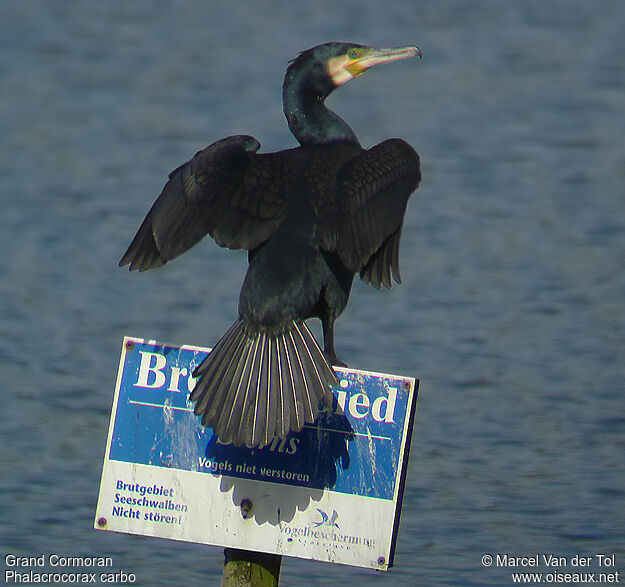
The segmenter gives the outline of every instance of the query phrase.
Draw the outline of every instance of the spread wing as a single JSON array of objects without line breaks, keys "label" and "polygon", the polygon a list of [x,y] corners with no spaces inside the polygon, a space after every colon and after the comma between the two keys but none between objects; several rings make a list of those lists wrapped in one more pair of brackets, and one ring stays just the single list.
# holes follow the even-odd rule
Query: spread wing
[{"label": "spread wing", "polygon": [[290,176],[280,172],[288,163],[288,156],[277,157],[272,154],[255,154],[261,145],[254,137],[239,135],[223,139],[198,152],[193,158],[173,171],[159,196],[149,211],[119,265],[129,265],[131,270],[143,271],[162,265],[186,251],[207,235],[211,235],[220,246],[232,249],[254,249],[272,235],[285,217],[286,207],[284,196]]},{"label": "spread wing", "polygon": [[337,177],[337,188],[332,199],[326,202],[318,214],[320,243],[323,250],[336,252],[342,262],[349,270],[360,273],[361,279],[377,288],[383,286],[391,288],[392,278],[399,283],[399,244],[404,215],[409,197],[417,187],[421,179],[419,155],[402,139],[389,139],[347,161],[342,167]]}]

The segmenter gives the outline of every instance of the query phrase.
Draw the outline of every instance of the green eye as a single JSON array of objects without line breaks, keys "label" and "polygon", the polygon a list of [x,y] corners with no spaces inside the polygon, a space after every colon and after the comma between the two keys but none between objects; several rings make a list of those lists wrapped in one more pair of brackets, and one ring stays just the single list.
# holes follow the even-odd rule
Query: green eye
[{"label": "green eye", "polygon": [[358,50],[356,49],[351,49],[347,52],[347,56],[351,59],[353,59],[357,57],[358,55]]}]

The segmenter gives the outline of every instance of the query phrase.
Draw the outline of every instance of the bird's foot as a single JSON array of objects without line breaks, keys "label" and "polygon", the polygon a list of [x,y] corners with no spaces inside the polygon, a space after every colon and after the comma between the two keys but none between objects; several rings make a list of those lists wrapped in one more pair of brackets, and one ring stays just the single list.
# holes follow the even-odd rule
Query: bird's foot
[{"label": "bird's foot", "polygon": [[335,353],[332,353],[325,351],[324,356],[330,365],[333,366],[342,367],[346,368],[349,366],[347,364],[343,362],[339,359],[338,358]]}]

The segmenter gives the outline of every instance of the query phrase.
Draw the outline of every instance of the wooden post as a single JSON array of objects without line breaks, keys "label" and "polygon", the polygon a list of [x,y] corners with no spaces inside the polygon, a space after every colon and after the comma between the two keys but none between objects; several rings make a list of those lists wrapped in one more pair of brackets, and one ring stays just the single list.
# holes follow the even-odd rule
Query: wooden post
[{"label": "wooden post", "polygon": [[282,557],[279,555],[248,551],[231,548],[224,548],[224,554],[225,560],[221,587],[277,587],[278,585]]}]

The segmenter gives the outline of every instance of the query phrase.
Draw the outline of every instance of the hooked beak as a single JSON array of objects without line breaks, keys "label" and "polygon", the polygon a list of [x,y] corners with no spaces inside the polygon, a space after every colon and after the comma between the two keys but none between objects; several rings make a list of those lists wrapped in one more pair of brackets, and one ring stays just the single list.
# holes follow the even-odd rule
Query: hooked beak
[{"label": "hooked beak", "polygon": [[361,53],[354,59],[344,65],[344,69],[354,77],[358,76],[368,69],[376,65],[382,64],[401,59],[409,58],[417,56],[422,57],[422,54],[419,48],[415,46],[405,46],[393,48],[378,48],[370,47],[363,49]]}]

